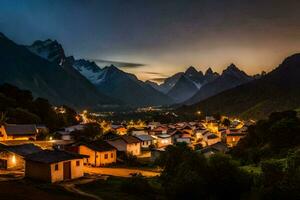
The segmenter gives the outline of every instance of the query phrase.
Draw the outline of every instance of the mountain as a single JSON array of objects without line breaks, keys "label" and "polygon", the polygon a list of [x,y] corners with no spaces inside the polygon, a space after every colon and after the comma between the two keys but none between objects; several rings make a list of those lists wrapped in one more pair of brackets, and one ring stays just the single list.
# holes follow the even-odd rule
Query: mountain
[{"label": "mountain", "polygon": [[[68,64],[68,58],[66,61],[62,60],[64,54],[57,42],[52,43],[50,40],[45,41],[47,45],[53,46],[55,50],[48,52],[39,48],[42,42],[35,43],[34,48],[19,45],[10,40],[4,35],[4,34],[0,34],[0,60],[1,66],[0,83],[9,83],[15,85],[20,88],[32,91],[33,95],[46,98],[55,104],[66,104],[78,108],[93,107],[104,104],[109,104],[114,101],[106,96],[101,94],[95,87],[75,70],[73,70],[67,64],[63,66],[63,61]],[[38,52],[34,53],[34,50],[38,51],[43,56],[36,55]]]},{"label": "mountain", "polygon": [[166,94],[170,97],[177,103],[181,103],[192,97],[195,93],[197,93],[200,88],[206,84],[209,83],[214,80],[219,76],[219,74],[215,72],[213,72],[211,68],[208,69],[204,75],[202,71],[197,71],[193,66],[189,66],[185,72],[181,72],[177,73],[170,77],[166,79],[163,83],[159,85],[155,83],[147,81],[146,83],[151,86],[155,89]]},{"label": "mountain", "polygon": [[205,78],[203,72],[201,71],[198,72],[193,66],[191,66],[185,71],[184,75],[190,79],[196,86],[199,89],[203,84],[205,80]]},{"label": "mountain", "polygon": [[95,63],[83,60],[79,61],[76,60],[72,66],[77,70],[84,76],[89,79],[91,83],[92,83],[97,87],[99,91],[105,94],[120,100],[126,104],[132,106],[141,106],[164,105],[168,105],[174,103],[173,100],[164,94],[158,91],[148,84],[138,80],[136,76],[132,74],[124,72],[113,65],[105,67],[102,69],[98,67]]},{"label": "mountain", "polygon": [[155,89],[159,91],[160,87],[159,87],[158,83],[148,80],[146,80],[145,83],[151,86]]},{"label": "mountain", "polygon": [[267,117],[271,112],[293,109],[300,109],[300,54],[294,54],[283,61],[276,69],[260,78],[241,85],[206,99],[196,104],[189,106],[185,106],[179,109],[183,112],[195,112],[196,110],[200,110],[206,113],[219,113],[227,115],[238,116],[245,118],[253,118],[258,119]]},{"label": "mountain", "polygon": [[[178,103],[182,102],[188,99],[194,95],[198,90],[198,88],[194,82],[189,79],[190,78],[185,75],[182,75],[176,83],[174,87],[172,87],[170,91],[166,94],[169,96],[173,99]],[[201,84],[200,82],[199,84]]]},{"label": "mountain", "polygon": [[170,77],[166,78],[164,82],[163,83],[158,86],[160,87],[156,87],[156,89],[165,94],[166,94],[174,87],[176,83],[184,73],[182,72],[180,72],[175,74]]},{"label": "mountain", "polygon": [[201,88],[196,94],[185,102],[183,103],[188,105],[196,103],[209,97],[219,93],[226,90],[233,88],[237,86],[253,80],[253,77],[249,76],[244,72],[239,69],[233,64],[232,64],[226,68],[222,73],[221,75],[217,75],[210,70],[209,68],[205,74],[206,78],[207,77],[206,81],[210,81],[202,87]]}]

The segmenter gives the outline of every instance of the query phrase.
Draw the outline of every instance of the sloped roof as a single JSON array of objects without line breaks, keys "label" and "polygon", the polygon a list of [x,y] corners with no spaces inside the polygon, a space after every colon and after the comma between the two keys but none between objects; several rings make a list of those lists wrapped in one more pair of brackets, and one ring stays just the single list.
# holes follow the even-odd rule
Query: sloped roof
[{"label": "sloped roof", "polygon": [[126,143],[130,144],[135,143],[139,143],[140,141],[140,140],[133,136],[125,135],[124,135],[119,138],[123,139]]},{"label": "sloped roof", "polygon": [[207,138],[209,139],[213,139],[218,138],[218,136],[214,134],[210,134],[212,135],[208,135]]},{"label": "sloped roof", "polygon": [[83,145],[95,151],[101,152],[115,150],[117,149],[108,143],[109,142],[103,141],[94,141],[92,142],[87,142],[83,143],[83,142],[78,144],[78,146]]},{"label": "sloped roof", "polygon": [[78,159],[86,158],[90,156],[88,156],[74,153],[64,151],[56,150],[44,150],[39,152],[31,154],[25,157],[25,160],[36,162],[44,163],[48,164],[55,163],[63,161]]},{"label": "sloped roof", "polygon": [[6,125],[5,126],[5,130],[8,136],[9,135],[35,135],[37,134],[37,130],[36,125],[32,124],[26,124],[22,125],[18,124],[8,124]]},{"label": "sloped roof", "polygon": [[135,136],[135,137],[142,141],[151,141],[154,139],[149,135],[139,135]]},{"label": "sloped roof", "polygon": [[5,150],[6,150],[10,152],[12,152],[23,157],[28,155],[42,151],[43,150],[39,147],[33,144],[20,144],[22,145],[18,145],[6,146],[2,148]]}]

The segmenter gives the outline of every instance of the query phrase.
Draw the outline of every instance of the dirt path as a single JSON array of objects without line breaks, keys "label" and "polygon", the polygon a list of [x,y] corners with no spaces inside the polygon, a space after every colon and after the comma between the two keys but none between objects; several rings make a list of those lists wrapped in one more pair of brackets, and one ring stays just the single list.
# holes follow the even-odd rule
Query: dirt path
[{"label": "dirt path", "polygon": [[84,171],[85,173],[94,174],[99,174],[116,176],[123,177],[131,177],[131,174],[137,173],[141,173],[143,176],[150,177],[157,176],[161,173],[158,172],[150,171],[139,169],[118,168],[110,168],[88,167],[84,167]]},{"label": "dirt path", "polygon": [[60,185],[66,189],[67,191],[71,192],[84,196],[92,198],[98,200],[103,200],[103,199],[95,195],[88,193],[85,192],[81,190],[76,187],[77,185],[86,184],[94,181],[100,179],[105,179],[108,177],[93,176],[91,176],[87,178],[84,178],[76,180],[65,182],[58,184]]}]

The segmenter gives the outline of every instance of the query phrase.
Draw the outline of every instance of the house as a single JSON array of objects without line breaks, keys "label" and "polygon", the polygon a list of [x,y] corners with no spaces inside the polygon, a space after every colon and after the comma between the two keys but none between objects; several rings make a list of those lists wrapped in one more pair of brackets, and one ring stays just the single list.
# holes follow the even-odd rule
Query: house
[{"label": "house", "polygon": [[182,137],[180,136],[184,134],[183,133],[181,130],[176,130],[172,132],[168,135],[170,135],[172,139],[172,143],[176,143],[178,138]]},{"label": "house", "polygon": [[82,124],[77,124],[79,125],[75,125],[67,127],[64,128],[64,131],[67,132],[79,131],[84,130],[85,126]]},{"label": "house", "polygon": [[241,138],[245,137],[247,135],[243,132],[237,131],[231,131],[230,133],[226,135],[226,142],[229,147],[234,147],[236,144],[237,146],[237,144]]},{"label": "house", "polygon": [[141,141],[135,137],[134,136],[124,135],[119,137],[111,139],[112,140],[107,140],[108,143],[113,146],[119,151],[124,152],[128,154],[131,154],[137,156],[141,154]]},{"label": "house", "polygon": [[133,136],[144,135],[148,135],[148,130],[144,128],[143,129],[137,128],[133,128],[131,129],[131,133]]},{"label": "house", "polygon": [[89,156],[90,157],[84,159],[84,164],[86,164],[94,166],[102,166],[111,164],[116,163],[117,153],[117,149],[105,141],[95,141],[87,143],[80,142],[76,144],[72,144],[70,148],[67,149],[72,149],[72,151],[80,154]]},{"label": "house", "polygon": [[211,145],[221,141],[221,138],[216,135],[215,134],[210,132],[206,132],[203,136],[203,140],[207,143],[205,144],[209,146]]},{"label": "house", "polygon": [[73,140],[73,134],[71,132],[63,131],[59,131],[55,132],[55,134],[58,138],[62,140],[67,141]]},{"label": "house", "polygon": [[38,129],[37,129],[36,125],[32,124],[26,124],[22,125],[16,124],[5,124],[7,125],[2,125],[0,128],[0,141],[13,140],[36,140],[36,137],[38,133]]},{"label": "house", "polygon": [[141,142],[141,148],[145,149],[149,149],[149,146],[153,144],[153,137],[152,137],[148,135],[137,135],[134,137],[138,138]]},{"label": "house", "polygon": [[12,146],[2,145],[1,143],[0,150],[0,169],[24,169],[25,165],[25,159],[24,161],[25,156],[42,151],[42,149],[34,144],[28,143],[29,144],[11,145]]},{"label": "house", "polygon": [[186,125],[183,129],[182,127],[182,131],[187,132],[190,134],[193,134],[193,130],[190,126]]},{"label": "house", "polygon": [[185,133],[180,136],[182,137],[177,138],[176,142],[178,143],[183,142],[189,144],[191,143],[191,138],[190,134]]},{"label": "house", "polygon": [[126,128],[122,125],[111,125],[111,127],[115,132],[116,130],[116,133],[120,135],[124,135],[127,134],[127,128]]},{"label": "house", "polygon": [[63,151],[55,150],[44,150],[39,152],[31,154],[25,157],[25,177],[34,179],[54,183],[52,182],[57,182],[67,180],[79,178],[84,175],[83,170],[83,158],[87,158],[88,156]]},{"label": "house", "polygon": [[161,125],[160,122],[150,122],[148,125],[148,126],[151,130]]},{"label": "house", "polygon": [[222,152],[220,153],[225,153],[229,150],[228,149],[227,145],[221,142],[217,142],[219,143],[216,143],[210,146],[208,146],[200,150],[200,151],[205,157],[209,157],[214,154],[217,153]]},{"label": "house", "polygon": [[157,135],[156,138],[156,146],[159,148],[165,147],[169,145],[172,145],[172,139],[170,135],[166,134],[160,134],[162,135]]},{"label": "house", "polygon": [[157,127],[150,130],[150,134],[153,135],[167,134],[168,129],[169,128],[161,125]]}]

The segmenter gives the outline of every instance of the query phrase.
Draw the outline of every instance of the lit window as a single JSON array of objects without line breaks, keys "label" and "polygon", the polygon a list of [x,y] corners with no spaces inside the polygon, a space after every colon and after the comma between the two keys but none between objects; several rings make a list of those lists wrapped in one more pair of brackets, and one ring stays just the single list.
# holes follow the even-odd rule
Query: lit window
[{"label": "lit window", "polygon": [[55,164],[55,171],[58,171],[59,169],[59,168],[58,164]]},{"label": "lit window", "polygon": [[104,157],[106,159],[108,159],[108,154],[105,154]]},{"label": "lit window", "polygon": [[76,161],[76,166],[80,166],[80,161]]},{"label": "lit window", "polygon": [[114,156],[112,152],[111,154],[111,158],[115,157]]}]

